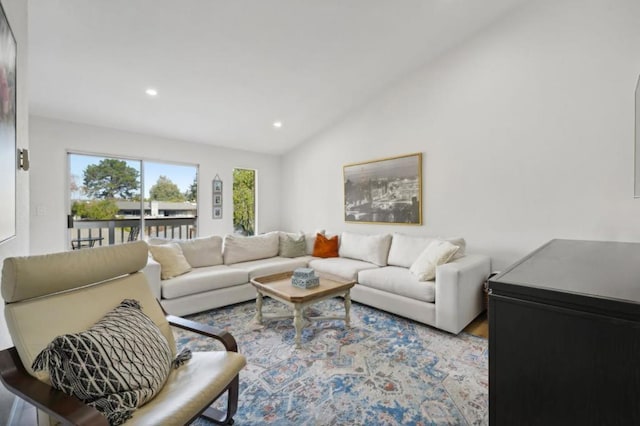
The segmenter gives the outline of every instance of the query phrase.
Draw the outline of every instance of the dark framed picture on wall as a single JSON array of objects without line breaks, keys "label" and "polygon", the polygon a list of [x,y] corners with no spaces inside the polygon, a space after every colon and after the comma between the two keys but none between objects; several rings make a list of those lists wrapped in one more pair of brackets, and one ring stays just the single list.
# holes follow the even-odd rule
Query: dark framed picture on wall
[{"label": "dark framed picture on wall", "polygon": [[349,164],[343,166],[344,188],[344,217],[346,222],[361,223],[374,223],[422,225],[422,153],[415,153],[400,156]]},{"label": "dark framed picture on wall", "polygon": [[0,3],[0,200],[2,200],[2,209],[0,215],[0,242],[7,240],[15,236],[16,230],[16,182],[17,160],[16,127],[16,66],[17,44],[2,6]]},{"label": "dark framed picture on wall", "polygon": [[213,206],[212,215],[213,219],[222,219],[223,197],[223,182],[217,174],[212,182],[212,208]]}]

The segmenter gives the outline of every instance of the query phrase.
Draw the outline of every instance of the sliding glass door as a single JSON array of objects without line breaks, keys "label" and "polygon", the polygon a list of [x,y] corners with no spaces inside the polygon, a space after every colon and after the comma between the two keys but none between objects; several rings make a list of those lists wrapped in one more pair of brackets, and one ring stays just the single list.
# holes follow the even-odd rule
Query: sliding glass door
[{"label": "sliding glass door", "polygon": [[196,234],[197,208],[197,166],[154,162],[142,160],[68,153],[69,173],[69,208],[67,224],[70,248],[75,249],[117,244],[137,240],[146,235],[167,238],[193,238]]}]

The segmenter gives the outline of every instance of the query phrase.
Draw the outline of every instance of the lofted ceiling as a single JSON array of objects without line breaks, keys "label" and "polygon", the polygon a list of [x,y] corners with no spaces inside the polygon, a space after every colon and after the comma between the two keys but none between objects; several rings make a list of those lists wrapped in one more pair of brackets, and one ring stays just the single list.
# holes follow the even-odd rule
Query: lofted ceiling
[{"label": "lofted ceiling", "polygon": [[[282,154],[322,131],[443,51],[462,41],[527,0],[124,0],[29,0],[29,105],[31,114],[187,141],[274,154]],[[159,94],[153,98],[144,93],[147,88],[156,88]],[[272,127],[275,120],[283,123],[279,129]]]}]

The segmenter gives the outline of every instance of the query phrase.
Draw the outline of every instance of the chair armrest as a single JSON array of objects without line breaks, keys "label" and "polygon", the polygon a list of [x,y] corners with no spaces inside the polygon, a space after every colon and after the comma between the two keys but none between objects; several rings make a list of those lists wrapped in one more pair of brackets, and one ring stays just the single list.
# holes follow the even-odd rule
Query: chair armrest
[{"label": "chair armrest", "polygon": [[489,275],[491,268],[491,261],[489,257],[484,255],[467,255],[461,258],[437,267],[435,283],[436,287],[435,296],[436,318],[436,327],[457,334],[483,310],[482,293],[483,284]]},{"label": "chair armrest", "polygon": [[107,418],[94,408],[87,405],[76,397],[68,395],[61,391],[55,389],[32,376],[25,369],[15,347],[0,351],[0,379],[8,390],[31,404],[44,411],[52,417],[65,424],[80,425],[103,425],[108,426]]},{"label": "chair armrest", "polygon": [[204,324],[193,321],[180,317],[172,315],[165,315],[170,325],[216,339],[222,343],[227,351],[237,352],[237,344],[235,338],[229,333],[223,330],[219,330]]},{"label": "chair armrest", "polygon": [[142,270],[146,277],[151,291],[155,298],[159,301],[161,300],[161,265],[150,256],[148,256],[148,260],[146,266]]}]

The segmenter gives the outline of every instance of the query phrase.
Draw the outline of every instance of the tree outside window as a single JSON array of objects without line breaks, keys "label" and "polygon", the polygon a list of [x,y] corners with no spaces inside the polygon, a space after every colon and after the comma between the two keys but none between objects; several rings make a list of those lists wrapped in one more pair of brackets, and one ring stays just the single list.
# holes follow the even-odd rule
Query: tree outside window
[{"label": "tree outside window", "polygon": [[255,234],[255,181],[256,171],[245,169],[233,169],[233,219],[234,231],[239,234],[249,236]]}]

